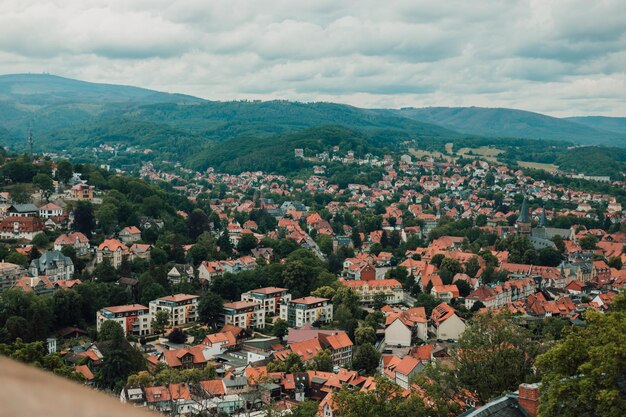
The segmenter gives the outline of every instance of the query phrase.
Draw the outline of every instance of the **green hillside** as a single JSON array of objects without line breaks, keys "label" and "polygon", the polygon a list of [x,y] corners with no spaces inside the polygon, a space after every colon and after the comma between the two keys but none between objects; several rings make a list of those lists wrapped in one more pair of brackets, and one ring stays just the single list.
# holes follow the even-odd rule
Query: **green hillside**
[{"label": "green hillside", "polygon": [[587,126],[593,128],[622,134],[626,134],[626,117],[615,117],[593,116],[584,116],[582,117],[574,117],[564,118],[566,120]]},{"label": "green hillside", "polygon": [[465,134],[499,137],[521,138],[568,141],[580,144],[603,144],[626,147],[626,133],[617,133],[592,127],[565,119],[561,119],[527,111],[501,108],[485,108],[473,107],[461,108],[439,107],[432,107],[428,108],[405,108],[393,112],[397,114],[423,122],[436,124]]}]

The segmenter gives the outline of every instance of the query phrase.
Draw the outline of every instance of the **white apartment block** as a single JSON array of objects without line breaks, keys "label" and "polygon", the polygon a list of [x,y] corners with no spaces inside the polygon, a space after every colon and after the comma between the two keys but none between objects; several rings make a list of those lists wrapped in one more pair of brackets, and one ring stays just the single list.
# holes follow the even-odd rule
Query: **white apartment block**
[{"label": "white apartment block", "polygon": [[157,312],[162,310],[167,311],[170,317],[170,326],[178,326],[197,321],[199,318],[199,314],[198,310],[200,297],[198,295],[182,294],[176,294],[170,296],[162,297],[152,301],[149,304],[149,308],[151,319],[155,318]]},{"label": "white apartment block", "polygon": [[328,323],[332,321],[333,317],[333,307],[329,300],[325,298],[315,297],[310,296],[293,300],[281,302],[280,309],[280,318],[287,321],[290,327],[300,327],[307,323],[313,323],[318,321],[324,323]]},{"label": "white apartment block", "polygon": [[137,304],[130,305],[126,305],[106,307],[98,311],[96,316],[97,322],[97,331],[99,332],[103,323],[108,320],[112,320],[118,323],[122,326],[125,336],[130,334],[139,336],[151,334],[151,318],[148,307]]},{"label": "white apartment block", "polygon": [[275,315],[280,313],[280,304],[281,300],[290,301],[291,299],[291,295],[286,288],[271,287],[267,287],[249,291],[241,295],[241,301],[256,302],[261,303],[261,308],[265,310],[265,315]]},{"label": "white apartment block", "polygon": [[238,301],[224,304],[223,313],[222,313],[224,325],[233,325],[244,329],[255,328],[265,328],[265,310],[260,303],[252,301]]}]

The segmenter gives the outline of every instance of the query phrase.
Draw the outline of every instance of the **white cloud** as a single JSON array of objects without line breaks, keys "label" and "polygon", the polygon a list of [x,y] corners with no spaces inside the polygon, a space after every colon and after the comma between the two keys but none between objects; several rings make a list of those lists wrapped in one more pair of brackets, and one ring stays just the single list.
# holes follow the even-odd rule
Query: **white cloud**
[{"label": "white cloud", "polygon": [[558,115],[583,114],[626,115],[626,71],[626,1],[616,0],[589,2],[585,0],[449,1],[403,0],[382,2],[378,0],[345,1],[317,0],[216,1],[194,0],[116,0],[6,0],[0,4],[0,73],[47,72],[92,81],[128,84],[222,100],[248,98],[338,101],[366,107],[445,105],[471,105],[516,107]]}]

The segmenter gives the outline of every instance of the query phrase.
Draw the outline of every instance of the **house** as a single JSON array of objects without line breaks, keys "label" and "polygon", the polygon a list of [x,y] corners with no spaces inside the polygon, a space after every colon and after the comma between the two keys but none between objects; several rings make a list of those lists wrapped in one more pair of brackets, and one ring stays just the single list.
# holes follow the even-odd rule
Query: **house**
[{"label": "house", "polygon": [[125,335],[130,334],[140,336],[150,334],[151,328],[151,320],[149,308],[139,304],[126,305],[106,307],[98,311],[96,315],[97,327],[97,331],[99,332],[103,322],[107,320],[112,320],[118,322],[123,328]]},{"label": "house", "polygon": [[4,261],[0,261],[0,291],[6,289],[11,288],[14,286],[18,279],[25,275],[26,271],[22,266]]},{"label": "house", "polygon": [[223,307],[222,318],[222,323],[225,325],[233,325],[244,329],[257,328],[265,328],[265,309],[263,309],[260,303],[251,301],[239,301],[237,302],[225,303]]},{"label": "house", "polygon": [[33,276],[47,276],[53,283],[61,280],[69,280],[73,276],[74,270],[72,259],[62,254],[60,251],[53,250],[45,253],[39,258],[31,261],[29,268],[29,273]]},{"label": "house", "polygon": [[431,294],[436,298],[448,303],[454,298],[459,298],[459,291],[456,285],[452,284],[453,285],[434,285],[431,290]]},{"label": "house", "polygon": [[[188,282],[195,278],[195,270],[192,264],[175,264],[166,275],[171,284],[178,284],[182,282]],[[132,252],[132,245],[131,250]]]},{"label": "house", "polygon": [[69,194],[72,199],[92,201],[94,198],[94,187],[83,183],[79,183],[71,187]]},{"label": "house", "polygon": [[49,203],[45,205],[38,208],[39,217],[43,218],[48,219],[56,217],[61,217],[63,214],[63,208],[53,203]]},{"label": "house", "polygon": [[75,251],[77,256],[84,256],[88,254],[90,249],[89,240],[83,233],[79,232],[72,232],[74,233],[64,234],[60,235],[55,241],[53,246],[55,251],[61,251],[64,246],[72,246]]},{"label": "house", "polygon": [[25,204],[13,204],[7,208],[6,213],[8,216],[21,217],[36,217],[39,213],[39,209],[34,204],[29,203]]},{"label": "house", "polygon": [[152,248],[152,245],[148,244],[135,243],[130,246],[129,251],[130,249],[130,255],[132,259],[150,259],[150,252]]},{"label": "house", "polygon": [[174,295],[159,298],[150,302],[149,307],[151,319],[155,319],[157,311],[166,311],[169,315],[169,322],[171,326],[180,326],[188,323],[197,321],[199,318],[198,306],[200,297],[198,295],[184,294],[176,294]]},{"label": "house", "polygon": [[14,288],[18,288],[25,292],[33,292],[38,295],[50,294],[54,291],[55,287],[48,277],[44,276],[31,277],[29,276],[25,276],[18,279],[15,284]]},{"label": "house", "polygon": [[423,366],[419,360],[411,356],[407,355],[401,359],[395,356],[381,358],[384,366],[384,375],[391,379],[401,387],[408,390],[410,385],[410,380]]},{"label": "house", "polygon": [[291,300],[291,295],[286,288],[270,287],[266,287],[253,290],[251,290],[241,295],[241,300],[244,301],[257,302],[261,304],[261,308],[265,310],[265,315],[275,315],[280,313],[280,304],[281,300],[287,301]]},{"label": "house", "polygon": [[414,339],[417,338],[425,341],[428,337],[427,332],[428,328],[426,314],[424,307],[416,307],[406,310],[397,312],[393,311],[388,314],[385,320],[385,343],[390,346],[411,346]]},{"label": "house", "polygon": [[320,331],[318,338],[323,348],[327,349],[330,351],[334,367],[335,366],[344,367],[348,367],[352,364],[353,344],[346,332],[339,330],[335,330],[331,331]]},{"label": "house", "polygon": [[432,311],[430,319],[431,325],[431,332],[435,335],[437,339],[447,340],[448,339],[458,340],[460,336],[465,331],[465,324],[461,318],[457,315],[455,310],[446,303],[441,303]]},{"label": "house", "polygon": [[37,217],[9,215],[0,222],[0,239],[14,239],[31,241],[35,235],[43,231],[44,229],[44,224],[42,220]]},{"label": "house", "polygon": [[116,239],[107,239],[98,246],[96,253],[96,264],[103,262],[106,259],[108,259],[112,266],[117,269],[121,266],[123,259],[129,255],[129,251],[128,247]]},{"label": "house", "polygon": [[282,300],[280,304],[280,318],[288,322],[290,327],[300,327],[307,323],[313,323],[317,322],[328,323],[332,321],[333,317],[333,307],[329,299],[318,297],[310,296],[292,300]]},{"label": "house", "polygon": [[127,226],[120,231],[118,235],[120,239],[124,244],[128,245],[132,244],[141,240],[141,230],[134,226]]}]

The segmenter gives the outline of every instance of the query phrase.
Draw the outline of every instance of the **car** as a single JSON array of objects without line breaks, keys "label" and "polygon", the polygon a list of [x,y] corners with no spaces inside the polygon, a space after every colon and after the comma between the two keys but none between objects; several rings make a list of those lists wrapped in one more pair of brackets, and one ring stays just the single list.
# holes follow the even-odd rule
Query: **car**
[{"label": "car", "polygon": [[456,340],[454,339],[447,339],[446,341],[449,343],[456,343]]}]

